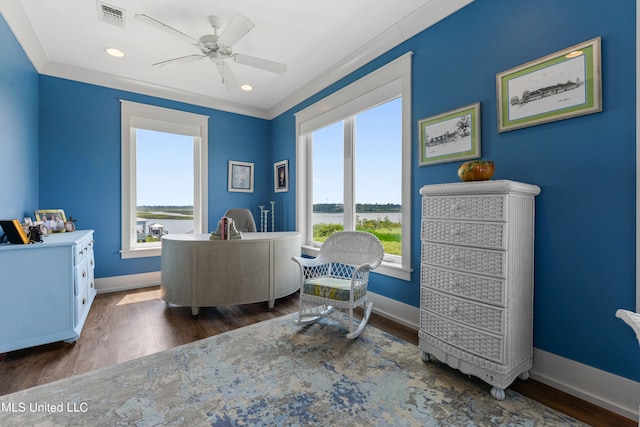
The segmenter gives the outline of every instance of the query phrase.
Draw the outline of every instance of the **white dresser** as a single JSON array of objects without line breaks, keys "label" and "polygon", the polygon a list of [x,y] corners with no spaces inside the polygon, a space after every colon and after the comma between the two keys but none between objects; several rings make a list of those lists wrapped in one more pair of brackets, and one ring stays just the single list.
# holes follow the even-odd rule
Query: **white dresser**
[{"label": "white dresser", "polygon": [[0,245],[0,293],[0,353],[58,341],[72,342],[78,339],[87,317],[96,292],[94,284],[94,269],[93,230],[50,234],[44,238],[44,242],[24,245],[20,244],[8,244]]},{"label": "white dresser", "polygon": [[534,198],[541,190],[537,186],[504,180],[429,185],[422,187],[422,224],[421,291],[419,345],[424,362],[431,356],[465,373],[478,377],[493,386],[491,395],[501,401],[505,395],[504,391],[516,378],[527,379],[532,365],[533,343],[533,272],[534,244]]}]

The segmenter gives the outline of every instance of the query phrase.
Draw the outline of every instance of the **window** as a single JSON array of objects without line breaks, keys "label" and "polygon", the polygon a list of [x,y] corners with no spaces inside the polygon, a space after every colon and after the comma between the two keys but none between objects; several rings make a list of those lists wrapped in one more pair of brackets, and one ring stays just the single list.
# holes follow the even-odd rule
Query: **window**
[{"label": "window", "polygon": [[161,236],[170,233],[201,233],[207,231],[207,163],[208,117],[189,113],[125,101],[121,101],[122,135],[122,258],[134,258],[161,255]]},{"label": "window", "polygon": [[300,112],[296,114],[296,126],[298,135],[297,156],[297,225],[303,239],[303,252],[313,256],[327,236],[339,230],[365,230],[377,235],[385,248],[385,258],[383,264],[376,272],[410,280],[410,223],[411,179],[410,84],[411,54],[407,54]]}]

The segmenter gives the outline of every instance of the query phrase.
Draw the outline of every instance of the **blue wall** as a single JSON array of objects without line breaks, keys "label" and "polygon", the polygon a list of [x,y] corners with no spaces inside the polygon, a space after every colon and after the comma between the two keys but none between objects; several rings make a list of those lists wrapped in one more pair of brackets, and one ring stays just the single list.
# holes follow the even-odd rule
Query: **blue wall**
[{"label": "blue wall", "polygon": [[[40,76],[40,192],[39,207],[44,208],[61,208],[76,219],[78,229],[95,229],[96,277],[107,277],[160,270],[160,257],[121,260],[119,252],[120,248],[121,204],[120,192],[121,182],[120,99],[191,112],[209,116],[209,231],[214,230],[218,220],[229,207],[246,207],[252,209],[255,217],[259,218],[257,206],[270,200],[272,189],[272,166],[263,160],[269,158],[269,121],[155,98],[52,77]],[[255,162],[255,175],[254,193],[228,193],[227,188],[227,160]]]},{"label": "blue wall", "polygon": [[[535,347],[640,382],[640,366],[637,362],[638,345],[632,330],[613,316],[617,308],[634,309],[635,297],[635,26],[635,1],[617,2],[615,7],[600,0],[539,0],[535,2],[504,0],[479,0],[413,38],[272,121],[253,118],[45,76],[38,78],[4,22],[0,20],[0,43],[4,48],[0,65],[0,125],[3,130],[0,175],[0,214],[17,217],[36,208],[62,208],[78,220],[78,227],[96,229],[97,277],[106,277],[159,270],[159,258],[120,260],[120,98],[210,115],[209,228],[230,205],[253,208],[270,200],[277,200],[277,229],[295,230],[295,182],[291,180],[289,193],[273,193],[273,162],[289,158],[291,178],[295,176],[295,130],[294,113],[408,51],[413,51],[413,90],[412,123],[429,116],[480,100],[482,107],[482,157],[497,161],[496,179],[512,179],[539,185],[543,191],[537,199],[536,220]],[[603,112],[499,134],[496,123],[495,74],[597,36],[602,36]],[[457,163],[418,167],[417,137],[413,136],[412,226],[413,230],[413,281],[407,282],[374,274],[372,291],[414,306],[419,306],[419,261],[420,187],[426,184],[457,181]],[[226,192],[227,160],[256,162],[256,192],[252,194]],[[39,129],[32,125],[39,115]],[[39,169],[34,165],[39,152]]]},{"label": "blue wall", "polygon": [[38,74],[27,57],[2,16],[0,16],[0,51],[2,55],[0,62],[0,219],[21,218],[32,215],[38,199]]},{"label": "blue wall", "polygon": [[[477,0],[460,11],[421,33],[332,86],[272,120],[272,142],[281,157],[295,158],[295,126],[294,113],[408,51],[413,51],[412,122],[477,101],[481,101],[482,157],[496,161],[495,179],[510,179],[539,185],[542,191],[536,202],[534,345],[540,349],[639,381],[638,344],[630,328],[613,315],[618,308],[635,309],[635,7],[635,1],[617,2],[615,6],[599,0],[539,0],[535,2],[504,0]],[[603,112],[498,134],[496,106],[496,74],[598,36],[602,37]],[[418,166],[418,134],[413,127],[412,264],[414,271],[411,283],[374,274],[371,287],[374,292],[419,307],[420,229],[420,189],[424,184],[456,182],[459,162],[423,167]],[[284,200],[291,210],[285,228],[295,228],[295,205]],[[286,197],[293,200],[295,193],[287,193]]]}]

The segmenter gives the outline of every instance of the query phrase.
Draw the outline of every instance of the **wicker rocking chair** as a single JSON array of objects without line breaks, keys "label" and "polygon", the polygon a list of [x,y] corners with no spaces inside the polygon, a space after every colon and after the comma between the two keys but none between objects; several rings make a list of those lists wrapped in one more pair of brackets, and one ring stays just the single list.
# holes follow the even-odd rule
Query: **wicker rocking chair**
[{"label": "wicker rocking chair", "polygon": [[[292,259],[300,265],[302,281],[300,291],[300,306],[296,324],[305,324],[315,322],[320,318],[329,315],[335,308],[348,311],[348,339],[354,339],[360,335],[369,319],[373,304],[367,301],[367,289],[369,272],[381,264],[384,253],[383,247],[377,237],[367,232],[348,231],[333,233],[322,245],[318,256],[312,259],[296,257]],[[359,323],[354,323],[354,308],[363,305],[364,315]],[[342,317],[336,319],[342,322]]]}]

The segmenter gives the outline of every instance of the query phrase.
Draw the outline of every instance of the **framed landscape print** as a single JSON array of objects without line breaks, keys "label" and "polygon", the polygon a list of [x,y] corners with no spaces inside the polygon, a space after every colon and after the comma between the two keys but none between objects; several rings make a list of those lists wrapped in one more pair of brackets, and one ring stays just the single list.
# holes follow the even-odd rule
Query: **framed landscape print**
[{"label": "framed landscape print", "polygon": [[601,39],[598,37],[500,73],[496,76],[498,117],[498,131],[502,132],[602,111],[601,74]]},{"label": "framed landscape print", "polygon": [[480,145],[480,102],[476,103],[421,120],[417,123],[419,128],[420,156],[419,165],[421,166],[470,159],[479,158],[481,154]]},{"label": "framed landscape print", "polygon": [[228,166],[228,192],[254,192],[254,163],[235,161],[230,160]]}]

